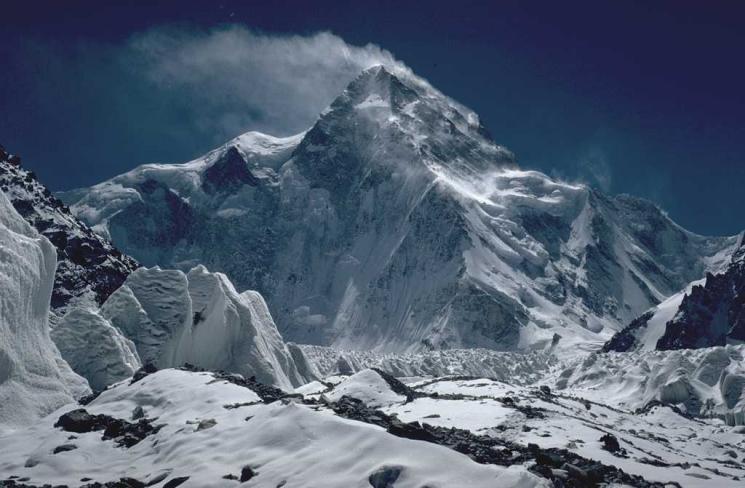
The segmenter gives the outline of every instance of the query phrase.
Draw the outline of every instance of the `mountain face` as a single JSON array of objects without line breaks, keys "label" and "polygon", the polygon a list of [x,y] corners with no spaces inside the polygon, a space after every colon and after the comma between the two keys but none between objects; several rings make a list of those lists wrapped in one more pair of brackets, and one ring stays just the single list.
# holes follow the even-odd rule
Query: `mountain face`
[{"label": "mountain face", "polygon": [[603,348],[607,351],[625,351],[643,349],[669,350],[674,349],[691,349],[715,346],[723,346],[730,343],[742,343],[745,339],[745,247],[740,236],[740,243],[737,249],[732,255],[729,264],[716,273],[707,273],[705,278],[692,283],[685,289],[639,317],[612,338]]},{"label": "mountain face", "polygon": [[227,274],[239,288],[257,289],[266,299],[284,337],[295,342],[394,352],[470,347],[512,350],[551,347],[557,350],[599,346],[635,317],[719,266],[732,251],[736,238],[704,238],[681,229],[653,204],[626,195],[610,197],[588,187],[556,181],[538,172],[518,170],[511,153],[493,142],[474,114],[411,74],[370,67],[348,86],[306,133],[282,139],[250,132],[187,164],[147,164],[98,185],[62,195],[75,215],[143,264],[188,269],[198,263]]},{"label": "mountain face", "polygon": [[74,374],[60,356],[49,335],[48,315],[56,262],[55,250],[50,242],[39,234],[18,214],[4,194],[0,191],[0,431],[34,421],[89,391],[85,380]]},{"label": "mountain face", "polygon": [[98,304],[102,303],[108,296],[122,284],[127,275],[137,267],[137,263],[129,257],[122,254],[107,241],[72,215],[67,207],[36,179],[34,173],[21,167],[19,158],[8,153],[0,146],[0,188],[6,195],[17,212],[42,235],[51,241],[57,251],[57,267],[51,301],[52,309],[59,309],[69,304],[72,299],[87,298]]}]

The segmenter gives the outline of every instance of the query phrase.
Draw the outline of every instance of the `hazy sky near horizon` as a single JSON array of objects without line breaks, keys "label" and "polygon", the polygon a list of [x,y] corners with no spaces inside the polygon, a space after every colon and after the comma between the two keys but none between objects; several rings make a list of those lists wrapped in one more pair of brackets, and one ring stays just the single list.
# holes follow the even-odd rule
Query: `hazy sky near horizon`
[{"label": "hazy sky near horizon", "polygon": [[745,28],[745,3],[732,1],[698,2],[471,1],[447,2],[265,2],[243,1],[119,2],[10,0],[4,7],[4,27],[0,31],[0,144],[21,157],[53,191],[90,185],[147,162],[184,162],[249,129],[284,136],[306,129],[358,71],[371,64],[402,62],[443,92],[476,111],[497,142],[515,151],[520,165],[571,181],[582,180],[611,193],[630,193],[655,201],[683,226],[701,234],[733,234],[745,229],[741,203],[745,180]]}]

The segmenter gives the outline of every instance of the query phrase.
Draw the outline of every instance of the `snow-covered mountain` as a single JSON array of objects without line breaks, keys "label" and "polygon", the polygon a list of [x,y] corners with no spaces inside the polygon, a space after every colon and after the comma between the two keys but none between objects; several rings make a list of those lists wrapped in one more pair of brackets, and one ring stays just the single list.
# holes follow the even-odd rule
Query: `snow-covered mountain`
[{"label": "snow-covered mountain", "polygon": [[38,181],[34,173],[23,168],[19,156],[11,155],[0,146],[0,187],[19,214],[41,234],[50,240],[57,250],[57,267],[51,303],[53,309],[64,307],[73,299],[77,299],[100,304],[116,289],[122,284],[127,275],[137,267],[137,263],[129,257],[122,254],[105,239],[94,232],[70,213],[69,209]]},{"label": "snow-covered mountain", "polygon": [[741,344],[745,339],[745,247],[742,234],[729,262],[717,271],[707,273],[705,278],[690,283],[687,287],[646,312],[632,322],[604,345],[604,351],[659,350],[701,348],[729,344]]},{"label": "snow-covered mountain", "polygon": [[472,111],[454,102],[411,73],[373,67],[360,74],[305,133],[282,139],[256,133],[246,134],[187,164],[148,164],[93,187],[62,194],[74,214],[144,264],[189,269],[197,263],[227,274],[238,287],[261,291],[285,338],[298,342],[397,352],[460,347],[482,347],[506,350],[550,348],[566,350],[596,349],[630,321],[728,260],[737,239],[700,237],[679,227],[652,203],[628,196],[608,196],[584,185],[563,183],[536,172],[517,169],[511,153],[493,142]]},{"label": "snow-covered mountain", "polygon": [[55,249],[45,237],[41,236],[17,213],[4,193],[0,190],[0,431],[31,422],[89,392],[86,381],[74,374],[60,356],[49,335],[48,316],[56,263]]}]

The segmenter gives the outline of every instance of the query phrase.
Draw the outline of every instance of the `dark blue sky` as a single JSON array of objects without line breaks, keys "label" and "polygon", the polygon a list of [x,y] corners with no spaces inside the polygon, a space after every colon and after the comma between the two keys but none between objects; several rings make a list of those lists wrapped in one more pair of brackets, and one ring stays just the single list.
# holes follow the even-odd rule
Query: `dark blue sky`
[{"label": "dark blue sky", "polygon": [[[123,47],[145,31],[176,25],[201,31],[238,23],[257,33],[310,35],[328,30],[357,47],[371,42],[389,51],[440,90],[478,112],[496,140],[516,152],[520,165],[569,179],[583,179],[614,193],[631,193],[656,201],[686,228],[702,234],[732,234],[745,229],[741,203],[745,181],[745,2],[554,2],[377,2],[144,2],[41,2],[12,0],[3,5],[4,24],[0,33],[0,143],[19,155],[55,190],[93,184],[144,162],[180,162],[200,154],[244,130],[276,128],[283,114],[260,114],[261,110],[276,111],[277,103],[255,108],[259,115],[216,128],[210,111],[195,117],[193,94],[162,83],[156,87],[142,80],[133,59],[121,54]],[[225,93],[210,95],[213,109],[231,104],[233,83]],[[304,120],[299,115],[286,124],[288,131]]]}]

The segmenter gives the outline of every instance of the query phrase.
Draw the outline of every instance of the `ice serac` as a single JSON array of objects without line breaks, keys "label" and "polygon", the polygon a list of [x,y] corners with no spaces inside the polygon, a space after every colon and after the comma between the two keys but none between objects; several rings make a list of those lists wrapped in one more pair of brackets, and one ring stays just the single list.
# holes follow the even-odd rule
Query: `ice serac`
[{"label": "ice serac", "polygon": [[745,423],[745,346],[726,346],[709,348],[666,351],[633,351],[625,353],[592,354],[565,365],[561,369],[554,386],[568,393],[625,409],[642,409],[655,402],[676,406],[689,415],[720,418],[730,425],[741,425]]},{"label": "ice serac", "polygon": [[60,356],[49,335],[48,316],[56,263],[55,249],[47,239],[39,235],[16,211],[4,193],[0,190],[0,430],[17,427],[29,423],[84,394],[90,391],[84,379],[74,374]]},{"label": "ice serac", "polygon": [[227,275],[238,287],[258,290],[266,299],[281,332],[288,340],[362,350],[409,352],[436,349],[482,347],[500,350],[547,349],[573,352],[579,347],[596,349],[630,321],[720,265],[736,238],[704,238],[680,228],[652,203],[626,195],[611,197],[583,185],[560,182],[538,172],[518,170],[510,152],[492,141],[474,113],[445,96],[410,72],[374,67],[363,71],[304,134],[282,140],[251,132],[194,161],[179,165],[145,165],[96,186],[63,195],[75,214],[143,263],[187,270],[199,263]]},{"label": "ice serac", "polygon": [[101,391],[112,384],[130,377],[142,366],[134,344],[100,315],[97,311],[83,308],[72,308],[60,321],[51,332],[52,339],[65,360],[75,372],[84,377],[94,391]]},{"label": "ice serac", "polygon": [[253,291],[238,293],[224,274],[208,272],[204,266],[197,266],[186,274],[177,270],[149,269],[141,268],[131,274],[122,286],[101,306],[100,315],[117,328],[133,342],[143,362],[152,363],[161,368],[180,366],[189,363],[201,368],[239,373],[247,377],[255,376],[257,380],[289,389],[313,378],[311,366],[303,362],[302,373],[296,366],[295,356],[284,343],[261,295]]},{"label": "ice serac", "polygon": [[18,213],[41,234],[50,240],[56,249],[58,262],[51,302],[52,308],[58,310],[66,306],[72,301],[85,301],[94,306],[100,304],[123,282],[127,275],[137,267],[137,263],[129,257],[122,254],[107,241],[71,214],[68,208],[38,181],[34,173],[23,168],[18,157],[10,154],[0,146],[0,187],[5,193]]}]

